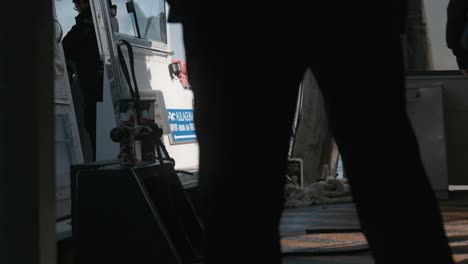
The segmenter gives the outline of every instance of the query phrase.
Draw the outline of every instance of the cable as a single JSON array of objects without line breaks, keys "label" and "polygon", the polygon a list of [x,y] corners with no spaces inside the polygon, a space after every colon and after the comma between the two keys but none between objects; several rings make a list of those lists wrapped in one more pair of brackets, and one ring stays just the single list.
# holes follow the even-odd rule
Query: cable
[{"label": "cable", "polygon": [[157,153],[158,159],[159,162],[161,166],[164,166],[164,161],[161,150],[160,145],[161,145],[160,140],[157,140],[155,145]]},{"label": "cable", "polygon": [[130,81],[129,74],[123,54],[121,50],[121,46],[118,46],[117,52],[118,50],[118,55],[121,67],[126,81],[130,91],[131,97],[133,98],[135,97],[135,93],[133,89]]},{"label": "cable", "polygon": [[170,156],[165,146],[161,141],[162,140],[157,140],[159,141],[159,145],[163,152],[166,158],[171,162],[174,167],[175,167],[175,160],[172,158]]},{"label": "cable", "polygon": [[67,220],[71,219],[71,214],[69,214],[58,218],[56,218],[56,223]]},{"label": "cable", "polygon": [[134,58],[133,49],[131,45],[128,41],[124,40],[121,40],[122,44],[126,46],[128,51],[130,65],[130,69],[132,74],[132,78],[134,85],[134,90],[131,84],[128,70],[123,54],[121,50],[121,45],[118,46],[118,53],[121,66],[123,72],[126,80],[129,87],[132,98],[135,99],[135,104],[137,119],[137,125],[141,124],[140,98],[140,96],[137,82],[136,77],[134,63]]}]

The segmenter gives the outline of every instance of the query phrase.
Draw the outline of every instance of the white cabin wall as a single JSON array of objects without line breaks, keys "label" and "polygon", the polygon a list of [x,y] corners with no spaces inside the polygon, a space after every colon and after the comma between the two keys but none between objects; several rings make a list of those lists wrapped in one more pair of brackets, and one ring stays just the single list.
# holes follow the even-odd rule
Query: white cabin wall
[{"label": "white cabin wall", "polygon": [[[149,72],[152,74],[151,85],[152,89],[163,91],[166,109],[193,109],[193,93],[191,90],[185,89],[177,79],[172,80],[169,75],[168,66],[170,62],[166,63],[162,63],[153,58],[148,61]],[[179,169],[190,170],[198,168],[198,143],[191,143],[171,145],[169,139],[169,135],[164,135],[164,142],[171,157],[175,159],[176,163],[176,168]]]},{"label": "white cabin wall", "polygon": [[[164,98],[166,109],[193,109],[193,94],[191,90],[184,89],[177,79],[171,79],[168,68],[169,65],[172,61],[172,57],[185,61],[185,55],[181,24],[167,24],[167,50],[177,52],[172,56],[168,56],[155,52],[134,47],[135,67],[136,77],[139,89],[142,90],[149,89],[162,91]],[[118,154],[118,144],[111,141],[109,137],[110,130],[116,125],[113,117],[111,99],[109,91],[104,90],[104,102],[98,105],[98,117],[97,126],[102,128],[97,130],[97,156],[98,160],[115,159]],[[170,156],[176,160],[176,169],[193,171],[198,169],[198,143],[188,143],[171,145],[169,135],[164,135],[163,139]],[[128,68],[130,72],[130,66],[128,59],[128,54],[125,47],[121,49],[127,61]],[[166,4],[166,12],[170,9]],[[105,83],[104,89],[109,89]]]},{"label": "white cabin wall", "polygon": [[[160,90],[163,92],[166,109],[193,109],[193,91],[185,89],[177,79],[172,80],[169,73],[168,67],[171,62],[171,57],[159,54],[155,52],[134,48],[135,66],[136,77],[139,89],[142,90],[147,89]],[[168,135],[164,135],[164,142],[167,149],[172,158],[176,160],[176,169],[185,170],[198,170],[198,143],[191,143],[172,145],[170,143]],[[128,55],[123,47],[123,52],[128,64]]]}]

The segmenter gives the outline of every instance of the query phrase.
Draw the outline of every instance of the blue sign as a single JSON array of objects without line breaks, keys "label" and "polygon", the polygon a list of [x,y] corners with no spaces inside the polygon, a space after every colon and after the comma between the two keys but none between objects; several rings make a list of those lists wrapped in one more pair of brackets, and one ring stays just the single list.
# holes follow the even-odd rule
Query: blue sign
[{"label": "blue sign", "polygon": [[195,127],[193,119],[193,111],[190,109],[167,109],[168,113],[168,117],[171,131],[171,143],[186,143],[195,142],[196,140]]}]

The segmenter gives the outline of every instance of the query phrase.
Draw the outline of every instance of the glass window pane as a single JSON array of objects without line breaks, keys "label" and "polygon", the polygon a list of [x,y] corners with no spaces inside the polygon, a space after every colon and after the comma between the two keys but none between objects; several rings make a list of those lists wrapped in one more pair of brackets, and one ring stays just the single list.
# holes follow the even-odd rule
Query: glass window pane
[{"label": "glass window pane", "polygon": [[167,43],[166,22],[165,0],[135,0],[135,10],[136,12],[141,35],[142,38],[160,42]]},{"label": "glass window pane", "polygon": [[137,37],[136,30],[133,22],[132,15],[127,12],[126,3],[129,1],[125,0],[112,0],[112,4],[117,6],[116,13],[116,17],[118,22],[118,26],[119,28],[118,32],[123,34],[132,36],[133,37]]}]

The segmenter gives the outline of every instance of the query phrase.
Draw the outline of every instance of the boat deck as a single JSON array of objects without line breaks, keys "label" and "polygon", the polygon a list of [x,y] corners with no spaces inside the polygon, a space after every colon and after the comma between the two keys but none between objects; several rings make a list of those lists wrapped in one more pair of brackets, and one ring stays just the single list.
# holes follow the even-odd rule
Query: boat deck
[{"label": "boat deck", "polygon": [[[353,203],[339,204],[301,208],[286,209],[281,222],[281,240],[282,248],[284,255],[283,264],[301,264],[305,263],[324,264],[370,264],[374,262],[367,248],[367,243],[363,235],[359,232],[359,224]],[[446,231],[453,251],[456,264],[468,263],[468,192],[451,192],[449,200],[440,202]],[[345,253],[337,255],[336,252]]]}]

